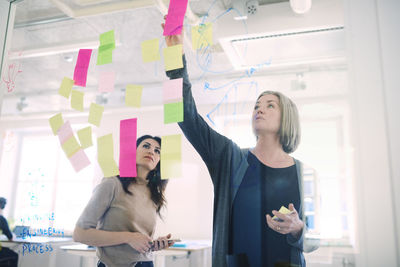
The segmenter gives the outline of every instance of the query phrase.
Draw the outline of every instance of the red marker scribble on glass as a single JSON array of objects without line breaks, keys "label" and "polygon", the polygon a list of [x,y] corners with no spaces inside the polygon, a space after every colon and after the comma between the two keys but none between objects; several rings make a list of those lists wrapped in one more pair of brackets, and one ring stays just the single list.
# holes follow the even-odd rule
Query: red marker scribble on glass
[{"label": "red marker scribble on glass", "polygon": [[2,78],[7,87],[7,89],[9,93],[13,91],[15,87],[15,81],[18,74],[19,73],[23,71],[21,70],[20,69],[20,64],[18,63],[11,63],[13,64],[9,64],[8,68],[7,79]]}]

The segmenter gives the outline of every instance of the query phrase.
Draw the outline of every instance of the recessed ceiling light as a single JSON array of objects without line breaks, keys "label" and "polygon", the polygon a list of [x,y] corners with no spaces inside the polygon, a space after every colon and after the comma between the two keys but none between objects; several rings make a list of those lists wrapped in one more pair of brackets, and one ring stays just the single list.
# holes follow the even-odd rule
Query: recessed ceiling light
[{"label": "recessed ceiling light", "polygon": [[71,62],[73,61],[73,57],[70,55],[65,55],[64,58],[65,61],[70,63]]}]

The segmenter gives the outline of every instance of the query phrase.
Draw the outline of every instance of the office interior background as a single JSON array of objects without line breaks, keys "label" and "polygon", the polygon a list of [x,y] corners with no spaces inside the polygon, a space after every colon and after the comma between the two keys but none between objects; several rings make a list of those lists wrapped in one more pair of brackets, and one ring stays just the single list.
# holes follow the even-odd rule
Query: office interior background
[{"label": "office interior background", "polygon": [[[306,222],[309,229],[308,238],[320,239],[320,249],[305,255],[308,266],[400,266],[400,260],[400,167],[400,118],[399,91],[400,2],[393,0],[324,0],[302,1],[270,0],[189,0],[184,23],[184,48],[194,96],[199,112],[214,129],[230,138],[243,148],[251,148],[256,143],[251,128],[251,112],[257,97],[263,90],[278,90],[289,96],[298,106],[302,129],[301,144],[293,156],[304,162],[307,170],[304,185]],[[158,0],[32,0],[14,1],[0,0],[0,44],[1,66],[0,97],[0,195],[9,201],[4,213],[11,226],[26,225],[33,229],[53,228],[62,231],[65,236],[71,236],[76,221],[89,199],[93,189],[104,177],[97,161],[96,138],[112,132],[114,140],[114,157],[118,163],[119,149],[119,121],[138,117],[138,135],[149,134],[161,136],[182,133],[176,124],[163,124],[162,84],[166,79],[162,56],[160,61],[148,63],[142,61],[141,42],[158,37],[161,51],[166,47],[161,26],[170,1]],[[168,233],[185,240],[212,240],[213,188],[206,166],[188,141],[182,137],[182,177],[170,179],[166,194],[168,205],[158,223],[156,236]],[[50,128],[49,118],[60,111],[75,131],[88,126],[87,118],[92,101],[105,107],[100,127],[92,127],[94,145],[84,150],[92,163],[80,172],[75,172]],[[70,108],[70,101],[57,94],[63,77],[72,77],[78,53],[81,48],[93,49],[86,88],[80,88],[85,94],[83,113]],[[112,64],[95,66],[100,34],[114,29],[116,46]],[[201,49],[194,49],[191,38],[193,26],[211,22],[213,43]],[[125,107],[125,89],[128,84],[143,85],[142,108]],[[99,75],[108,71],[115,71],[115,83],[113,92],[99,92]],[[82,263],[78,257],[58,251],[54,267]],[[20,266],[31,266],[32,262],[47,263],[48,254],[20,256]],[[295,7],[296,2],[304,3],[304,9]],[[179,258],[175,263],[170,259],[171,266],[179,266]]]}]

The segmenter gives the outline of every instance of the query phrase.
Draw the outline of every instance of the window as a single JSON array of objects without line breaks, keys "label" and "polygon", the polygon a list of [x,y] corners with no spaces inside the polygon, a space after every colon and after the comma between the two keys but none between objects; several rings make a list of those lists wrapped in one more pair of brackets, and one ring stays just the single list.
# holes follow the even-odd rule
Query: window
[{"label": "window", "polygon": [[20,162],[16,161],[17,173],[17,177],[15,186],[16,190],[14,214],[15,225],[24,225],[36,230],[45,229],[52,227],[60,233],[67,234],[71,233],[80,214],[90,198],[93,189],[95,156],[96,152],[94,147],[86,148],[85,152],[93,163],[76,174],[71,164],[61,148],[58,138],[56,137],[38,133],[34,134],[20,133],[21,148],[19,154]]}]

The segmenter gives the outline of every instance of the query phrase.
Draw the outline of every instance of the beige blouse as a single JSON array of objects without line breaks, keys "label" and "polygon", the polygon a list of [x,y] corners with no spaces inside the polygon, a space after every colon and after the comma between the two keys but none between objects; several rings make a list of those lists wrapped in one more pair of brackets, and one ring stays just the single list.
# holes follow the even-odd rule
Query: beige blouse
[{"label": "beige blouse", "polygon": [[[76,225],[84,229],[94,228],[107,231],[120,231],[139,232],[146,234],[152,238],[155,230],[157,212],[156,211],[156,206],[152,200],[150,191],[146,184],[132,183],[128,188],[132,195],[125,193],[119,180],[116,176],[109,178],[103,178],[102,182],[96,187],[90,200],[80,217]],[[101,261],[108,267],[133,266],[139,261],[152,261],[153,257],[151,252],[144,254],[140,253],[127,244],[123,244],[113,246],[97,247],[97,255]]]}]

